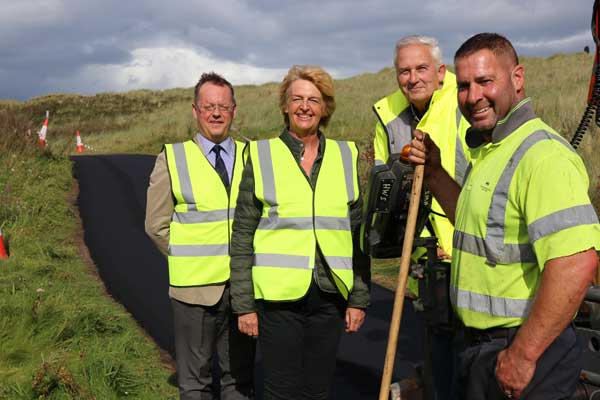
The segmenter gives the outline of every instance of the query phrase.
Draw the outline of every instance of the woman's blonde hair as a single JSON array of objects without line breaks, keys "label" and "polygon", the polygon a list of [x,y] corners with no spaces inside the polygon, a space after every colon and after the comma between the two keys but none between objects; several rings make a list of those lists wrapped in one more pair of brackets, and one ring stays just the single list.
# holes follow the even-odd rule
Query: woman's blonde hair
[{"label": "woman's blonde hair", "polygon": [[289,89],[292,83],[297,80],[306,80],[314,84],[320,92],[325,103],[324,112],[319,125],[325,127],[327,126],[336,107],[334,95],[334,90],[333,79],[325,70],[318,66],[306,65],[293,65],[284,78],[279,88],[279,104],[286,126],[289,127],[289,115],[284,111],[288,100]]}]

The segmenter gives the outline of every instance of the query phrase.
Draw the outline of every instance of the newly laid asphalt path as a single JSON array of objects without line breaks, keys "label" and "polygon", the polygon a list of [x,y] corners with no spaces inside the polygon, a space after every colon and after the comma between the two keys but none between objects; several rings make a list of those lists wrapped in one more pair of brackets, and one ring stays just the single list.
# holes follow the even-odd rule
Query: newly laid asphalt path
[{"label": "newly laid asphalt path", "polygon": [[[143,231],[146,199],[146,190],[155,157],[143,155],[107,155],[85,156],[72,156],[74,162],[73,173],[79,184],[78,204],[85,234],[85,242],[109,293],[126,308],[162,349],[174,354],[172,316],[168,293],[168,274],[166,261]],[[334,399],[357,400],[377,397],[381,377],[394,293],[374,284],[372,290],[372,304],[367,313],[366,321],[359,333],[344,335],[338,352]],[[414,375],[414,367],[422,358],[422,325],[415,315],[409,302],[405,302],[393,382]],[[260,358],[257,362],[257,374],[260,380]]]}]

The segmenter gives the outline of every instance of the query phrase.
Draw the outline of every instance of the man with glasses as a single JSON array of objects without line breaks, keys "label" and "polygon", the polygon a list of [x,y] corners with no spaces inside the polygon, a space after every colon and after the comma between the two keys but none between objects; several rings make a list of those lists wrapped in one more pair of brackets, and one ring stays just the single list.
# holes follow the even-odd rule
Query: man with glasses
[{"label": "man with glasses", "polygon": [[[231,124],[236,115],[236,105],[233,86],[217,73],[203,73],[195,88],[192,114],[198,125],[198,132],[192,139],[182,143],[167,144],[157,158],[148,189],[145,227],[147,233],[162,253],[168,257],[169,275],[169,291],[174,317],[176,360],[180,398],[184,400],[205,400],[210,399],[237,400],[254,398],[253,390],[254,340],[237,330],[237,319],[230,311],[229,276],[229,249],[233,217],[243,165],[242,156],[244,144],[234,141],[229,134]],[[212,385],[213,354],[216,350],[220,372],[220,396]]]}]

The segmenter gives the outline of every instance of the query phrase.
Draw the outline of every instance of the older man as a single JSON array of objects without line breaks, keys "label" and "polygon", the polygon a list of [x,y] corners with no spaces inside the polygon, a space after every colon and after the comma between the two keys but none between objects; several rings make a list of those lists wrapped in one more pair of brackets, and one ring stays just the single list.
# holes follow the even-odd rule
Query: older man
[{"label": "older man", "polygon": [[583,162],[564,139],[535,115],[530,99],[526,97],[524,70],[511,43],[499,34],[484,33],[470,37],[455,54],[459,107],[472,126],[466,137],[472,156],[473,164],[462,190],[441,166],[439,150],[428,136],[418,132],[412,143],[409,160],[425,165],[425,182],[456,226],[452,264],[451,295],[455,312],[465,326],[466,347],[461,354],[457,398],[474,399],[525,398],[532,400],[568,399],[574,391],[581,367],[580,350],[571,322],[592,280],[598,261],[596,252],[600,247],[600,224],[587,194],[589,182]]},{"label": "older man", "polygon": [[[432,134],[432,139],[443,152],[443,167],[457,182],[461,183],[468,164],[465,154],[464,135],[468,125],[457,107],[455,77],[442,62],[442,54],[436,39],[424,36],[408,36],[399,40],[396,45],[394,62],[399,90],[375,103],[373,108],[378,118],[375,131],[374,147],[375,165],[385,164],[390,154],[399,153],[405,145],[410,144],[415,128]],[[444,257],[452,254],[452,224],[443,216],[441,208],[434,199],[430,221]]]},{"label": "older man", "polygon": [[[237,319],[230,311],[229,276],[229,251],[231,227],[243,165],[242,156],[243,144],[233,141],[228,132],[236,113],[236,104],[232,85],[217,73],[204,73],[196,85],[192,113],[198,125],[198,132],[192,139],[182,143],[167,144],[157,158],[147,193],[146,231],[157,246],[168,258],[170,286],[169,290],[174,316],[177,373],[181,399],[208,399],[237,400],[253,398],[254,341],[237,330]],[[220,396],[213,394],[212,379],[213,354],[215,348],[221,373]]]},{"label": "older man", "polygon": [[[424,36],[407,36],[398,41],[395,48],[394,62],[399,90],[375,103],[373,108],[378,118],[375,131],[374,148],[376,165],[386,164],[391,153],[400,153],[403,147],[411,142],[415,129],[430,132],[433,140],[443,152],[443,168],[461,184],[468,164],[464,137],[468,124],[461,114],[457,104],[455,75],[448,71],[443,63],[441,50],[436,39]],[[431,348],[434,388],[437,400],[445,399],[451,382],[452,336],[436,327],[431,327],[432,337]],[[424,232],[424,235],[433,234],[438,240],[438,254],[441,259],[449,259],[452,254],[452,243],[453,227],[450,221],[445,217],[439,204],[434,198],[429,219],[429,227],[434,232]],[[409,296],[418,293],[418,284],[415,279],[409,278]],[[417,249],[412,256],[415,260],[424,254],[424,249]]]}]

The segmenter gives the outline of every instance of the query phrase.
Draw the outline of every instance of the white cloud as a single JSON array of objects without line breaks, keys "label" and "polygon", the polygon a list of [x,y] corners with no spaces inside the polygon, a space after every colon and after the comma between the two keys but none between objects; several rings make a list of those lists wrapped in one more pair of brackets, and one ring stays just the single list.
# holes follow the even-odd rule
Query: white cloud
[{"label": "white cloud", "polygon": [[66,91],[89,94],[104,91],[123,91],[139,88],[164,89],[175,86],[191,86],[201,71],[215,69],[237,84],[259,83],[272,80],[279,81],[291,64],[315,64],[323,66],[335,77],[345,77],[391,66],[393,45],[400,37],[411,34],[427,34],[438,38],[447,62],[461,43],[472,34],[484,31],[500,32],[512,40],[521,56],[547,56],[557,53],[581,51],[585,45],[593,45],[589,31],[593,0],[550,3],[546,0],[497,0],[492,2],[474,3],[469,0],[433,0],[425,2],[399,2],[395,0],[306,0],[302,3],[271,0],[223,0],[216,2],[200,0],[23,0],[0,0],[2,11],[0,17],[0,96],[23,99],[51,92]]},{"label": "white cloud", "polygon": [[50,88],[52,92],[76,92],[84,94],[89,94],[101,91],[125,91],[143,88],[152,89],[160,89],[176,87],[190,87],[194,85],[202,72],[213,71],[220,73],[234,84],[258,84],[270,81],[279,81],[285,73],[285,69],[261,68],[253,65],[216,59],[207,51],[198,51],[193,49],[181,47],[156,47],[154,48],[140,48],[132,51],[132,61],[122,65],[88,65],[74,76],[63,78],[48,78],[44,85]]}]

